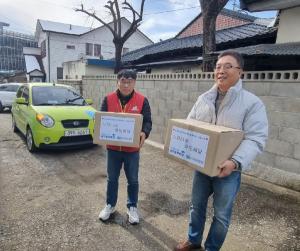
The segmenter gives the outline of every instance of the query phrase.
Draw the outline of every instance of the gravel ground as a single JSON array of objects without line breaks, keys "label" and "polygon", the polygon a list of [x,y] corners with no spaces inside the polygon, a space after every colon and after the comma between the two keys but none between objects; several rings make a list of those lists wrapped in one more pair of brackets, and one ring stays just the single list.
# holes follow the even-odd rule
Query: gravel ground
[{"label": "gravel ground", "polygon": [[[103,223],[98,220],[98,214],[105,201],[106,174],[105,159],[105,149],[99,146],[86,149],[67,151],[44,151],[32,154],[27,151],[23,137],[19,134],[13,134],[11,127],[11,116],[9,112],[0,114],[0,250],[101,250],[105,251],[116,250],[171,250],[178,240],[186,238],[188,219],[188,211],[191,189],[192,172],[181,164],[164,157],[162,151],[146,144],[141,151],[140,176],[140,196],[139,209],[142,217],[141,224],[134,226],[128,224],[126,214],[126,180],[122,171],[119,188],[119,197],[116,215],[107,223]],[[243,183],[234,210],[232,223],[222,251],[259,250],[300,250],[300,194],[248,176],[243,176]],[[212,212],[211,203],[208,212],[208,222],[210,222]]]}]

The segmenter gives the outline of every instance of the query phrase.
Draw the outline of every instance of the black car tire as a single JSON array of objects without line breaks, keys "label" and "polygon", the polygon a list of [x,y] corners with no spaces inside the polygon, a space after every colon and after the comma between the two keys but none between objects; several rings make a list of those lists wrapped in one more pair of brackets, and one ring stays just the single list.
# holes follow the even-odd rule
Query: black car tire
[{"label": "black car tire", "polygon": [[0,103],[0,113],[3,112],[3,108],[4,109],[1,102]]},{"label": "black car tire", "polygon": [[37,147],[35,145],[31,129],[28,126],[26,133],[26,144],[28,151],[32,153],[32,152],[36,152],[37,151]]},{"label": "black car tire", "polygon": [[18,132],[18,129],[16,125],[15,120],[12,114],[12,124],[13,132]]}]

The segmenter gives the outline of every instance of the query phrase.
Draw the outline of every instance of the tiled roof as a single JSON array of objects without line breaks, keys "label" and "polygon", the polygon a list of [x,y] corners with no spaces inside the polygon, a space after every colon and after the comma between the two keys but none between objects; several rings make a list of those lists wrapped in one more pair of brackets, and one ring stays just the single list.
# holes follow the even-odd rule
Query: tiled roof
[{"label": "tiled roof", "polygon": [[[300,42],[296,42],[292,43],[272,44],[262,44],[251,46],[236,48],[233,50],[237,51],[243,55],[266,55],[281,56],[285,55],[286,56],[300,56]],[[219,51],[214,53],[214,54],[218,54],[224,51]]]},{"label": "tiled roof", "polygon": [[[245,21],[254,22],[257,18],[257,17],[249,15],[250,14],[245,14],[241,12],[231,10],[227,9],[223,8],[225,9],[222,9],[219,15],[223,15],[228,16],[233,18],[238,19]],[[182,34],[185,31],[197,20],[202,16],[202,13],[200,13],[191,21],[180,31],[178,33],[175,37],[179,37],[181,33]]]},{"label": "tiled roof", "polygon": [[[122,62],[136,61],[137,60],[148,55],[159,54],[159,53],[176,51],[186,49],[201,49],[203,42],[203,35],[202,34],[183,38],[174,38],[170,39],[148,46],[139,49],[134,51],[129,52],[122,57]],[[261,36],[275,32],[274,28],[270,29],[265,26],[252,23],[217,31],[216,32],[216,44],[220,44],[230,42]]]},{"label": "tiled roof", "polygon": [[235,11],[227,9],[223,8],[225,9],[222,9],[221,14],[229,16],[236,18],[242,19],[243,20],[247,20],[252,22],[257,19],[257,17],[244,13],[243,13],[239,11]]}]

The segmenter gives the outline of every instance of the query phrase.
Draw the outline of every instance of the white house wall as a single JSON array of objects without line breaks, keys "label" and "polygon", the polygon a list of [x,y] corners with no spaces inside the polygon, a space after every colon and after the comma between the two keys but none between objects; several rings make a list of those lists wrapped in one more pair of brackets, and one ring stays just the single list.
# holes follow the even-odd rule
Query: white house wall
[{"label": "white house wall", "polygon": [[[135,50],[146,46],[149,45],[153,44],[153,42],[148,38],[140,32],[136,32],[125,42],[124,47],[129,48],[129,51]],[[122,33],[124,34],[127,29],[128,31],[128,29],[130,25],[129,23],[124,21],[122,24]]]},{"label": "white house wall", "polygon": [[286,9],[281,11],[280,18],[279,26],[277,35],[277,39],[276,43],[296,42],[300,42],[300,7],[296,7],[294,8]]},{"label": "white house wall", "polygon": [[[110,31],[105,27],[101,27],[90,32],[84,34],[80,36],[70,35],[63,34],[51,32],[49,40],[50,40],[50,80],[49,77],[49,73],[48,58],[49,54],[48,47],[48,41],[46,32],[41,31],[38,40],[39,48],[41,45],[42,41],[46,40],[46,47],[47,55],[42,59],[44,67],[46,74],[46,80],[51,82],[53,81],[57,81],[57,67],[62,67],[63,62],[74,61],[80,59],[81,57],[90,58],[100,58],[98,57],[90,56],[86,56],[86,43],[99,44],[101,45],[101,53],[104,59],[109,59],[114,58],[115,48],[113,42],[113,37]],[[145,36],[141,32],[136,32],[131,36],[125,44],[124,47],[128,48],[130,52],[131,51],[152,44],[152,41]],[[122,20],[122,27],[123,33],[129,28],[129,24],[126,20]],[[74,45],[76,49],[67,49],[66,45]],[[76,74],[80,76],[80,73]]]},{"label": "white house wall", "polygon": [[[113,41],[113,36],[109,29],[103,26],[83,35],[80,37],[81,43],[88,43],[101,44],[101,53],[103,57],[103,59],[110,59],[115,57],[115,47],[112,41]],[[136,32],[125,42],[124,47],[129,49],[129,51],[135,50],[146,46],[152,44],[152,42],[146,37],[142,34],[138,32]],[[124,34],[129,27],[129,23],[128,22],[123,20],[122,23],[122,34]]]},{"label": "white house wall", "polygon": [[63,63],[63,73],[64,79],[82,79],[82,76],[95,76],[103,74],[113,74],[114,70],[111,68],[103,67],[95,65],[87,65],[85,61],[86,60],[76,60],[78,61],[67,62]]},{"label": "white house wall", "polygon": [[41,48],[41,44],[45,39],[46,43],[46,57],[43,57],[42,60],[43,66],[45,71],[46,77],[46,81],[50,80],[49,79],[48,72],[48,46],[47,33],[43,32],[40,32],[40,35],[38,39],[38,47]]},{"label": "white house wall", "polygon": [[64,79],[82,79],[82,75],[86,75],[86,65],[85,60],[77,60],[79,61],[67,62],[63,63],[63,75]]},{"label": "white house wall", "polygon": [[103,74],[112,74],[114,73],[114,69],[105,67],[91,65],[87,65],[86,68],[86,75],[89,76],[95,76]]},{"label": "white house wall", "polygon": [[[50,38],[50,82],[58,80],[57,79],[57,67],[62,67],[63,62],[76,60],[78,59],[78,55],[84,51],[85,53],[85,44],[80,44],[78,41],[78,37],[73,35],[68,35],[56,33],[51,33]],[[66,46],[69,45],[74,45],[76,49],[67,49]]]}]

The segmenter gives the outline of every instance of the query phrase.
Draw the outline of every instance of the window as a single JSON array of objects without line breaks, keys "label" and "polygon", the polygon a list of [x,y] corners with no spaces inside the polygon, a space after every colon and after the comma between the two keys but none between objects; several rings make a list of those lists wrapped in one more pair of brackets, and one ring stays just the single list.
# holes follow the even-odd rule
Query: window
[{"label": "window", "polygon": [[30,82],[43,82],[43,78],[41,77],[32,77],[31,79],[30,77]]},{"label": "window", "polygon": [[0,91],[11,92],[17,92],[17,90],[19,87],[19,85],[7,84],[9,85],[0,85]]},{"label": "window", "polygon": [[63,67],[57,67],[57,79],[63,79]]},{"label": "window", "polygon": [[25,87],[23,93],[22,92],[22,97],[25,98],[26,101],[28,101],[29,97],[29,92],[28,88]]},{"label": "window", "polygon": [[7,85],[1,85],[0,87],[0,91],[7,91]]},{"label": "window", "polygon": [[19,87],[19,85],[9,85],[7,89],[8,92],[17,92],[17,91]]},{"label": "window", "polygon": [[23,89],[24,89],[24,87],[20,87],[17,92],[16,97],[19,98],[21,97]]},{"label": "window", "polygon": [[45,40],[41,42],[41,54],[42,58],[46,57],[46,40]]},{"label": "window", "polygon": [[129,52],[129,48],[123,47],[122,52],[122,54],[125,54]]},{"label": "window", "polygon": [[66,48],[69,49],[73,49],[74,50],[75,49],[75,45],[66,45]]},{"label": "window", "polygon": [[93,44],[89,43],[86,43],[86,55],[93,56]]},{"label": "window", "polygon": [[94,56],[100,57],[101,55],[101,45],[99,44],[94,44]]}]

